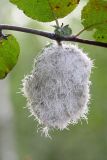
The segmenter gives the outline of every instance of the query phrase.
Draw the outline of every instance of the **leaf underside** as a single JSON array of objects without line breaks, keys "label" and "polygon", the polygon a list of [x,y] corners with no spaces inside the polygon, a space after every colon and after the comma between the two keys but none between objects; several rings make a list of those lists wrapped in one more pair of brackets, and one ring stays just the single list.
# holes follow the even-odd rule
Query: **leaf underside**
[{"label": "leaf underside", "polygon": [[15,38],[14,36],[10,35],[8,35],[7,37],[8,38],[0,37],[0,79],[2,79],[6,77],[9,72],[10,72],[17,62],[20,51],[20,49],[18,43]]},{"label": "leaf underside", "polygon": [[78,5],[80,0],[11,0],[9,1],[16,5],[19,9],[23,10],[24,13],[29,17],[35,20],[41,21],[44,22],[49,22],[55,20],[55,16],[57,18],[62,18],[69,14],[70,12],[74,10],[77,5]]},{"label": "leaf underside", "polygon": [[[86,27],[88,31],[89,30],[91,30],[95,29],[94,35],[93,36],[96,40],[97,41],[103,42],[107,42],[107,0],[89,0],[89,1],[85,7],[84,7],[82,11],[82,15],[81,17],[82,23],[85,29]],[[88,27],[88,26],[92,26],[90,28],[87,28]]]}]

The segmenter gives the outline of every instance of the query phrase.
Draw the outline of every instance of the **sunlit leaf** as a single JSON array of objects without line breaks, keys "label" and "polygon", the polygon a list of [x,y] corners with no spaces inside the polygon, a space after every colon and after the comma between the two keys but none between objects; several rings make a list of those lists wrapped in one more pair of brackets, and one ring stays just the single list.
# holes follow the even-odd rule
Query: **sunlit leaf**
[{"label": "sunlit leaf", "polygon": [[6,37],[0,37],[0,79],[2,79],[6,77],[6,75],[10,72],[17,62],[20,50],[18,43],[15,38],[16,37],[11,36],[13,35],[9,35]]},{"label": "sunlit leaf", "polygon": [[[82,18],[81,16],[82,22],[82,24],[85,26],[83,27],[88,29],[87,30],[91,30],[95,29],[94,38],[98,41],[107,42],[107,0],[106,1],[104,0],[89,0],[89,1],[85,7],[84,8],[82,12]],[[87,27],[87,26],[91,26],[88,28]]]},{"label": "sunlit leaf", "polygon": [[23,11],[27,16],[33,18],[31,19],[35,19],[43,22],[47,22],[55,20],[55,16],[57,18],[61,18],[66,16],[67,15],[72,11],[74,10],[77,5],[78,5],[80,0],[10,0],[11,3],[12,1],[12,3],[17,5],[19,9],[23,10]]}]

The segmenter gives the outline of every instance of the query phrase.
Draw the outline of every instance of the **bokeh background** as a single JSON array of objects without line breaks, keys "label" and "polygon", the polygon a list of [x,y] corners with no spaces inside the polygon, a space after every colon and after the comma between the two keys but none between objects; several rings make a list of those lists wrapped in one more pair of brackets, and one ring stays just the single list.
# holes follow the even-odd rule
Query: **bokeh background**
[{"label": "bokeh background", "polygon": [[[19,59],[18,63],[12,71],[5,80],[0,80],[0,160],[107,160],[107,49],[93,46],[78,44],[94,61],[94,65],[93,72],[91,76],[92,85],[91,86],[91,100],[89,105],[90,109],[88,117],[88,123],[85,121],[79,122],[76,126],[70,125],[69,130],[59,131],[52,131],[51,136],[52,136],[52,140],[43,136],[41,136],[40,132],[37,132],[37,123],[32,116],[29,118],[30,113],[26,107],[26,101],[24,97],[19,93],[21,86],[21,81],[26,74],[30,73],[34,59],[37,55],[42,49],[49,41],[49,40],[45,38],[24,33],[14,32],[7,31],[9,33],[13,33],[16,37],[20,45],[21,50]],[[18,8],[10,3],[9,4],[9,0],[0,0],[0,23],[30,27],[49,31],[53,31],[52,25],[55,23],[42,23],[32,20],[24,15]],[[63,19],[60,20],[60,25],[63,21],[66,25],[69,23],[72,28],[74,34],[78,33],[83,27],[80,21],[80,15],[82,7],[86,4],[87,0],[81,0],[80,5],[69,15]],[[87,38],[92,39],[92,32],[85,32],[80,36],[83,38]]]}]

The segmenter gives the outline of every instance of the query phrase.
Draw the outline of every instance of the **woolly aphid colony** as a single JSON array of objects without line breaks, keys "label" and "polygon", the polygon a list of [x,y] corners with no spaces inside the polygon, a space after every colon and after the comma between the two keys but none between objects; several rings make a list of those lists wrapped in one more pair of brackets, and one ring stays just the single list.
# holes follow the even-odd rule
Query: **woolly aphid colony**
[{"label": "woolly aphid colony", "polygon": [[90,83],[89,79],[91,71],[92,66],[92,62],[88,56],[80,49],[76,46],[63,43],[62,44],[61,46],[55,43],[52,43],[42,51],[42,53],[35,61],[35,63],[32,71],[31,74],[26,76],[23,81],[23,89],[22,89],[24,94],[27,99],[29,108],[31,112],[42,126],[43,126],[43,132],[45,132],[45,135],[48,136],[48,130],[54,128],[56,128],[62,130],[67,127],[70,123],[73,124],[77,123],[80,119],[87,119],[88,107],[87,105],[90,97],[89,94],[89,89]]}]

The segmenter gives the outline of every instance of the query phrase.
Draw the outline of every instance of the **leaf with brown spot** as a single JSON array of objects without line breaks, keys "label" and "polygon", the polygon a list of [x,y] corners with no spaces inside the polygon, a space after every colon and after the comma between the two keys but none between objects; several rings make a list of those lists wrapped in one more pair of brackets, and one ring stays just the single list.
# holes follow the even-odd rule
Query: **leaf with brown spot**
[{"label": "leaf with brown spot", "polygon": [[[81,17],[82,23],[85,29],[86,28],[88,29],[86,30],[91,30],[95,29],[94,35],[93,36],[97,41],[106,42],[107,42],[107,1],[101,0],[90,0],[87,4],[83,9],[82,11],[82,15]],[[92,26],[88,28],[87,26]]]},{"label": "leaf with brown spot", "polygon": [[[75,9],[77,5],[78,5],[80,0],[11,0],[9,1],[16,5],[17,5],[18,8],[22,10],[23,10],[24,13],[29,17],[33,19],[35,19],[39,21],[45,22],[49,22],[55,20],[55,18],[62,18],[66,16]],[[50,6],[51,3],[51,8]]]}]

